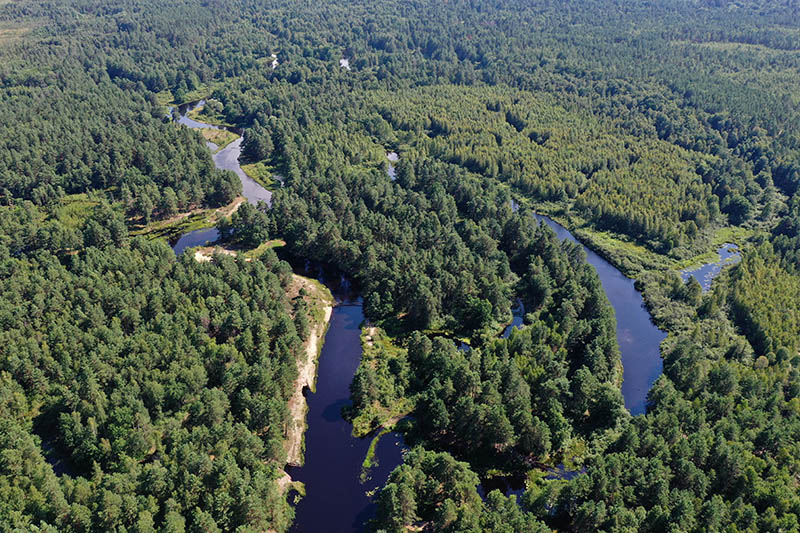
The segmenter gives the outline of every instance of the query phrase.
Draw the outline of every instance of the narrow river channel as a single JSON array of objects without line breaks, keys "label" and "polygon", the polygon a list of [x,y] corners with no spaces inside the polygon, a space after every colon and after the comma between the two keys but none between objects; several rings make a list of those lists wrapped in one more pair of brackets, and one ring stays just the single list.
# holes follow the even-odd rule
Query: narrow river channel
[{"label": "narrow river channel", "polygon": [[342,418],[341,409],[350,404],[350,384],[361,359],[362,351],[360,336],[364,317],[360,297],[349,289],[348,283],[340,283],[334,278],[321,276],[320,280],[328,286],[336,298],[338,305],[334,308],[319,361],[316,393],[308,394],[307,429],[305,435],[305,464],[301,467],[290,467],[286,469],[293,479],[305,483],[306,495],[296,506],[296,516],[292,531],[307,533],[323,531],[363,531],[368,520],[374,516],[375,506],[367,494],[384,484],[390,473],[402,460],[402,439],[397,433],[388,433],[379,439],[375,454],[378,464],[370,468],[362,483],[362,465],[372,439],[351,437],[352,425]]},{"label": "narrow river channel", "polygon": [[[353,439],[351,425],[342,418],[341,409],[349,403],[349,387],[361,358],[360,328],[364,320],[360,297],[336,276],[326,276],[320,271],[314,274],[330,288],[339,303],[334,309],[319,360],[316,391],[307,395],[308,407],[304,466],[286,468],[292,478],[305,483],[306,495],[296,506],[295,532],[337,531],[363,531],[368,520],[374,516],[374,504],[368,494],[384,483],[390,473],[402,460],[402,438],[393,432],[379,439],[375,454],[376,464],[364,475],[362,467],[371,439]],[[665,336],[653,323],[633,282],[595,252],[583,246],[588,262],[594,266],[616,314],[618,339],[624,368],[623,394],[626,406],[633,415],[644,413],[647,392],[662,370],[659,345]],[[219,169],[233,170],[242,181],[244,197],[253,204],[263,201],[271,204],[271,193],[246,175],[240,167],[241,137],[212,156]],[[172,246],[177,255],[187,248],[216,240],[218,233],[211,227],[183,234]],[[199,103],[179,107],[177,121],[191,128],[220,128],[190,119],[185,115]],[[559,238],[578,242],[568,230],[547,217],[536,214],[537,219],[551,227]],[[502,335],[507,337],[514,327],[521,327],[524,309],[519,305],[515,308],[514,319]],[[397,158],[390,154],[391,171]],[[504,489],[512,492],[515,487],[490,487]],[[209,142],[212,152],[217,148]]]},{"label": "narrow river channel", "polygon": [[[194,129],[225,129],[239,135],[237,139],[221,150],[217,151],[217,146],[210,142],[206,143],[212,153],[212,158],[217,169],[233,171],[240,179],[242,186],[242,196],[254,206],[263,201],[270,205],[272,193],[250,177],[242,170],[239,160],[241,155],[242,131],[235,128],[228,128],[197,121],[188,116],[189,112],[205,104],[205,100],[182,105],[177,108],[177,115],[175,119],[178,123]],[[219,233],[215,228],[205,228],[186,233],[178,238],[172,245],[177,255],[187,248],[203,245],[217,240]],[[174,111],[170,107],[170,114]]]},{"label": "narrow river channel", "polygon": [[634,288],[634,281],[623,274],[610,263],[579,241],[565,228],[548,217],[536,214],[535,218],[552,228],[561,240],[567,239],[581,244],[586,254],[587,262],[595,267],[607,296],[615,311],[617,323],[617,337],[620,348],[623,367],[623,378],[622,391],[626,408],[634,415],[645,413],[647,394],[654,382],[662,372],[663,362],[660,353],[660,344],[667,335],[654,325],[644,303],[641,293]]}]

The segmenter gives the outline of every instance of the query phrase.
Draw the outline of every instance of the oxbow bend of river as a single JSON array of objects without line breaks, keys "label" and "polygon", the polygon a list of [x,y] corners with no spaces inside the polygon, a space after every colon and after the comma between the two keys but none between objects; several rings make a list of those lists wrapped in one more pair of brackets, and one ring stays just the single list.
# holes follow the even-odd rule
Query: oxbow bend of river
[{"label": "oxbow bend of river", "polygon": [[[319,361],[316,392],[308,395],[307,429],[305,435],[305,466],[286,468],[293,478],[306,484],[306,496],[297,503],[293,532],[335,531],[362,531],[376,510],[367,492],[379,487],[402,460],[402,438],[393,432],[380,438],[375,455],[377,462],[365,484],[361,480],[361,467],[371,440],[352,438],[352,426],[342,418],[341,409],[349,403],[349,387],[361,358],[360,328],[364,320],[360,296],[352,291],[345,278],[325,276],[320,268],[315,275],[328,286],[337,298]],[[647,393],[662,370],[660,344],[666,335],[655,326],[634,283],[606,260],[581,243],[565,228],[548,217],[536,214],[537,220],[549,226],[559,238],[576,242],[582,246],[588,262],[595,268],[616,315],[617,332],[624,372],[622,391],[626,406],[633,416],[645,412]],[[234,171],[242,181],[244,198],[255,204],[261,201],[271,204],[271,193],[246,175],[239,164],[241,137],[213,156],[217,168]],[[219,235],[213,227],[183,234],[173,246],[174,253],[215,240]],[[185,114],[202,102],[179,107],[178,122],[192,128],[220,127],[192,120]],[[521,493],[522,486],[500,478],[486,484],[486,489],[499,488],[506,493]],[[523,327],[524,306],[518,301],[512,322],[501,335],[506,338],[514,328]],[[390,161],[389,178],[394,178],[395,152],[386,155]],[[555,477],[570,477],[578,473],[553,471]]]}]

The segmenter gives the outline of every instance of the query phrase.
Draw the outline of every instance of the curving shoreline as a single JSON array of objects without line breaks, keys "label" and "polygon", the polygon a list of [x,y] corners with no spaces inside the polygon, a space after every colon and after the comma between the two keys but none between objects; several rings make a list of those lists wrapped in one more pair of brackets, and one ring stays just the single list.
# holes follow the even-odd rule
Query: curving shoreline
[{"label": "curving shoreline", "polygon": [[[294,384],[294,391],[289,401],[290,422],[286,431],[285,446],[287,454],[283,474],[275,481],[284,494],[291,487],[299,488],[286,469],[302,466],[304,462],[304,440],[307,427],[308,406],[304,393],[306,388],[314,390],[318,372],[318,361],[333,312],[335,300],[327,288],[311,279],[292,273],[293,282],[288,292],[292,298],[304,288],[310,301],[309,319],[310,323],[309,337],[304,343],[304,351],[297,361],[298,375]],[[188,117],[188,111],[202,104],[203,100],[178,107],[178,123],[194,129],[228,130],[239,136],[220,149],[209,145],[215,165],[218,169],[232,171],[240,178],[243,188],[242,194],[244,198],[235,205],[234,211],[244,199],[255,205],[262,201],[271,204],[271,193],[244,172],[239,163],[243,132],[194,120]],[[183,234],[173,246],[173,250],[178,254],[188,247],[193,247],[218,238],[217,228],[205,228]],[[210,261],[212,256],[199,248],[194,255],[196,261]],[[220,253],[236,255],[236,251],[221,248]]]},{"label": "curving shoreline", "polygon": [[[298,376],[295,381],[294,392],[288,403],[292,421],[287,432],[287,466],[302,466],[304,459],[303,439],[307,426],[306,416],[309,408],[304,394],[304,389],[314,390],[317,376],[318,361],[333,311],[332,296],[323,309],[323,320],[314,324],[305,343],[305,359],[297,359]],[[309,294],[320,290],[308,279],[293,273],[293,280],[302,284]],[[324,299],[330,295],[323,295]]]}]

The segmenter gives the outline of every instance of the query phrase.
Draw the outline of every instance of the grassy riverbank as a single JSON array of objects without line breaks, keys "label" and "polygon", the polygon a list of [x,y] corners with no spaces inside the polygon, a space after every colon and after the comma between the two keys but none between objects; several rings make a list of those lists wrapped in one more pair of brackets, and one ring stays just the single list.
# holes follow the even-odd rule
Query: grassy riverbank
[{"label": "grassy riverbank", "polygon": [[169,241],[191,231],[213,227],[220,218],[230,216],[246,200],[242,197],[238,197],[228,205],[219,208],[203,209],[198,209],[178,214],[168,219],[152,222],[148,225],[132,224],[130,234],[134,236],[144,236],[149,239],[164,239]]},{"label": "grassy riverbank", "polygon": [[691,247],[681,247],[668,254],[661,254],[627,236],[597,229],[582,218],[569,212],[562,204],[550,202],[534,202],[520,198],[519,203],[542,215],[547,216],[567,229],[578,239],[630,278],[638,278],[640,274],[647,271],[683,270],[689,268],[695,268],[718,260],[718,248],[725,243],[732,243],[743,248],[757,232],[753,229],[731,226],[709,228],[699,235]]},{"label": "grassy riverbank", "polygon": [[380,390],[378,396],[381,401],[374,401],[368,406],[359,410],[357,416],[351,420],[353,427],[352,434],[356,437],[365,437],[377,428],[391,429],[398,420],[406,416],[413,411],[414,405],[412,399],[397,394],[394,389],[393,380],[383,377],[391,374],[391,370],[398,362],[407,358],[407,350],[398,344],[396,340],[380,328],[372,326],[362,328],[361,340],[362,350],[361,368],[356,372],[367,373],[375,377],[373,386]]},{"label": "grassy riverbank", "polygon": [[364,460],[362,464],[362,470],[360,476],[361,482],[363,483],[369,478],[369,472],[373,467],[378,466],[378,462],[376,458],[376,449],[380,438],[391,431],[390,429],[384,428],[375,435],[371,441]]},{"label": "grassy riverbank", "polygon": [[206,98],[218,88],[222,87],[223,83],[219,81],[212,81],[212,82],[200,84],[196,89],[189,91],[177,96],[169,90],[163,90],[155,95],[159,104],[167,106],[170,105],[181,105],[193,102]]},{"label": "grassy riverbank", "polygon": [[246,250],[229,246],[212,245],[208,246],[202,246],[194,248],[195,258],[199,261],[210,261],[215,253],[234,256],[241,254],[249,261],[256,259],[265,253],[267,250],[285,246],[286,242],[281,239],[274,239],[268,241],[253,249]]},{"label": "grassy riverbank", "polygon": [[234,133],[227,130],[208,128],[201,128],[199,131],[205,140],[215,144],[218,148],[213,153],[217,153],[239,138],[239,136]]},{"label": "grassy riverbank", "polygon": [[263,187],[269,190],[273,190],[280,187],[280,183],[271,176],[273,176],[271,167],[262,161],[260,162],[241,165],[242,170],[250,177]]},{"label": "grassy riverbank", "polygon": [[208,105],[199,105],[196,107],[188,111],[187,114],[188,118],[199,122],[224,127],[235,127],[231,124],[225,121],[225,117],[222,113],[211,111]]}]

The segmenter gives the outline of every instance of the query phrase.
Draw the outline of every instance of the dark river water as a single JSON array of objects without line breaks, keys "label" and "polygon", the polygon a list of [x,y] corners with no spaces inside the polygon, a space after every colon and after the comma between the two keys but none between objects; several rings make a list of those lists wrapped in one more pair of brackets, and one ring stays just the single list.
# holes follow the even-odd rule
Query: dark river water
[{"label": "dark river water", "polygon": [[385,483],[389,474],[402,460],[402,441],[399,435],[392,432],[381,437],[376,448],[377,465],[370,469],[369,476],[365,482],[361,482],[362,465],[371,442],[371,438],[359,439],[351,436],[352,425],[343,419],[341,413],[342,408],[350,404],[350,384],[361,359],[360,327],[364,319],[360,300],[344,300],[334,309],[319,361],[317,391],[307,395],[309,409],[307,417],[308,428],[305,435],[306,449],[304,466],[287,468],[292,478],[305,483],[306,495],[297,505],[295,522],[291,531],[309,533],[327,531],[336,532],[363,531],[367,520],[374,516],[374,506],[367,494]]},{"label": "dark river water", "polygon": [[[634,415],[645,413],[647,394],[653,383],[662,372],[663,364],[660,354],[660,344],[667,335],[654,325],[644,303],[642,295],[635,289],[633,280],[625,276],[610,263],[589,248],[581,244],[585,252],[588,263],[595,267],[607,296],[615,311],[617,323],[617,337],[621,352],[624,379],[622,389],[626,408]],[[550,226],[561,240],[567,239],[580,243],[568,230],[548,217],[536,214],[536,218]]]},{"label": "dark river water", "polygon": [[[321,270],[313,274],[329,287],[337,299],[319,360],[316,392],[307,394],[308,408],[304,466],[286,468],[292,478],[305,483],[306,495],[296,506],[296,517],[292,532],[363,531],[368,520],[374,516],[374,505],[368,494],[384,483],[390,473],[402,460],[402,438],[393,432],[379,439],[375,455],[376,463],[362,482],[362,468],[371,440],[351,437],[352,426],[342,418],[341,409],[349,404],[350,384],[361,359],[360,328],[364,320],[360,297],[340,277],[323,275]],[[588,262],[595,267],[608,297],[616,313],[618,338],[624,369],[623,394],[626,406],[633,415],[644,413],[647,392],[662,370],[659,346],[666,335],[655,327],[633,282],[604,259],[584,246]],[[270,205],[271,193],[244,174],[239,164],[241,138],[212,156],[217,167],[235,172],[242,179],[244,197],[253,204],[263,200]],[[204,244],[217,238],[216,230],[212,228],[186,233],[174,243],[173,248],[177,255],[187,248]],[[549,225],[561,239],[577,240],[564,227],[544,216],[536,215],[537,219]],[[513,486],[506,480],[496,479],[484,483],[486,489],[499,488],[505,492],[520,492],[521,487]],[[189,119],[186,114],[191,107],[181,106],[177,121],[190,127],[217,127]],[[506,338],[515,327],[522,327],[524,309],[520,304],[515,307],[512,323],[502,333]],[[396,158],[390,153],[391,171]]]},{"label": "dark river water", "polygon": [[186,233],[180,236],[176,242],[172,246],[174,252],[179,256],[185,249],[198,246],[202,246],[208,243],[216,241],[219,236],[219,231],[215,228],[207,228]]}]

